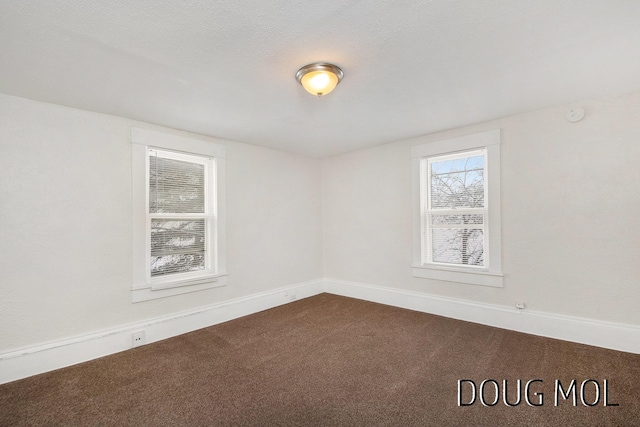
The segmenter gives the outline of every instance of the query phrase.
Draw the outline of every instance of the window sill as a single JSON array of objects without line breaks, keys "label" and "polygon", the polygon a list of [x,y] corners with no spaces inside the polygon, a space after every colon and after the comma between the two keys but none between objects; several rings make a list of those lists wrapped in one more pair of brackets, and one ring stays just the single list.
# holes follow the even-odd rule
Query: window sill
[{"label": "window sill", "polygon": [[455,269],[437,266],[413,265],[412,268],[413,276],[416,277],[444,281],[492,287],[503,287],[503,274],[497,273],[486,271],[475,271]]},{"label": "window sill", "polygon": [[134,303],[188,293],[209,289],[225,286],[227,273],[223,273],[211,276],[178,282],[174,282],[162,284],[148,285],[144,288],[137,288],[132,290],[132,302]]},{"label": "window sill", "polygon": [[152,291],[156,291],[165,289],[178,288],[195,285],[208,283],[217,281],[219,277],[227,275],[225,272],[220,274],[209,274],[204,276],[181,280],[164,281],[152,282],[150,283],[150,287]]}]

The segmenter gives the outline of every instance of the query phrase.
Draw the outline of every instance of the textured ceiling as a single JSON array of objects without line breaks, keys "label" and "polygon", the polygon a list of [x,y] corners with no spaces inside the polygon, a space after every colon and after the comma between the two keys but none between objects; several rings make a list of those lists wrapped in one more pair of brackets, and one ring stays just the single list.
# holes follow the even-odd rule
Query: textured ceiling
[{"label": "textured ceiling", "polygon": [[[269,1],[81,0],[47,1],[1,0],[0,5],[0,89],[2,93],[131,118],[203,134],[321,157],[569,102],[640,90],[640,1],[634,0],[467,0]],[[319,99],[307,94],[293,78],[299,67],[314,61],[333,62],[344,69],[345,79],[332,94]]]}]

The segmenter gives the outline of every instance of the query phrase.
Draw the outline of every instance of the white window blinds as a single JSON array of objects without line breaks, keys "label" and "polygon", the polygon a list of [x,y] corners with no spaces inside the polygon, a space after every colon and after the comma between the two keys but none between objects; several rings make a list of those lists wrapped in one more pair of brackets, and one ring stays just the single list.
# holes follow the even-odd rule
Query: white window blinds
[{"label": "white window blinds", "polygon": [[486,150],[483,149],[427,158],[422,161],[423,199],[423,263],[484,267],[487,242],[485,238],[485,226],[487,222],[486,169]]},{"label": "white window blinds", "polygon": [[204,191],[205,179],[204,173],[205,166],[201,164],[162,157],[163,153],[156,150],[150,150],[149,167],[149,195],[150,213],[205,213],[205,195]]},{"label": "white window blinds", "polygon": [[189,279],[195,273],[214,272],[215,268],[212,253],[212,232],[215,228],[214,202],[215,198],[209,182],[214,173],[214,161],[208,158],[148,148],[148,244],[150,264],[149,278],[169,277],[173,278],[180,274]]}]

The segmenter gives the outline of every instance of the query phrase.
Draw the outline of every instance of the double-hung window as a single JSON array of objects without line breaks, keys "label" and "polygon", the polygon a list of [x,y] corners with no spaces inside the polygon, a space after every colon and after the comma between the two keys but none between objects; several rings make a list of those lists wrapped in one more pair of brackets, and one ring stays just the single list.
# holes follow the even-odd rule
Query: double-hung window
[{"label": "double-hung window", "polygon": [[425,278],[498,287],[502,286],[500,243],[500,131],[492,131],[449,140],[430,143],[412,147],[414,170],[414,276]]},{"label": "double-hung window", "polygon": [[211,158],[155,149],[147,147],[149,204],[148,209],[147,234],[150,264],[148,280],[158,288],[164,286],[171,287],[183,280],[196,279],[216,272],[215,259],[215,193],[210,190],[214,187],[215,159]]},{"label": "double-hung window", "polygon": [[224,146],[194,139],[142,129],[132,128],[133,202],[134,263],[133,298],[134,302],[201,290],[223,285],[224,263]]},{"label": "double-hung window", "polygon": [[484,237],[487,214],[485,177],[486,149],[480,149],[452,154],[423,158],[421,166],[423,176],[421,180],[423,190],[422,199],[424,217],[422,221],[425,247],[422,252],[423,264],[436,264],[450,266],[485,267],[486,243]]}]

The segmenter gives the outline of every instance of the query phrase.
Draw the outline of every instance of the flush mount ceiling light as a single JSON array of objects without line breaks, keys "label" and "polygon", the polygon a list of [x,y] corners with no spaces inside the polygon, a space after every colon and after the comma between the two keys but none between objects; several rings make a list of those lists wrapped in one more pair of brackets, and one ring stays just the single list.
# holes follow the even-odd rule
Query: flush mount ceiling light
[{"label": "flush mount ceiling light", "polygon": [[338,66],[327,63],[314,63],[305,66],[299,69],[296,74],[296,78],[306,91],[313,95],[317,95],[319,97],[330,93],[338,84],[344,76],[343,72]]}]

